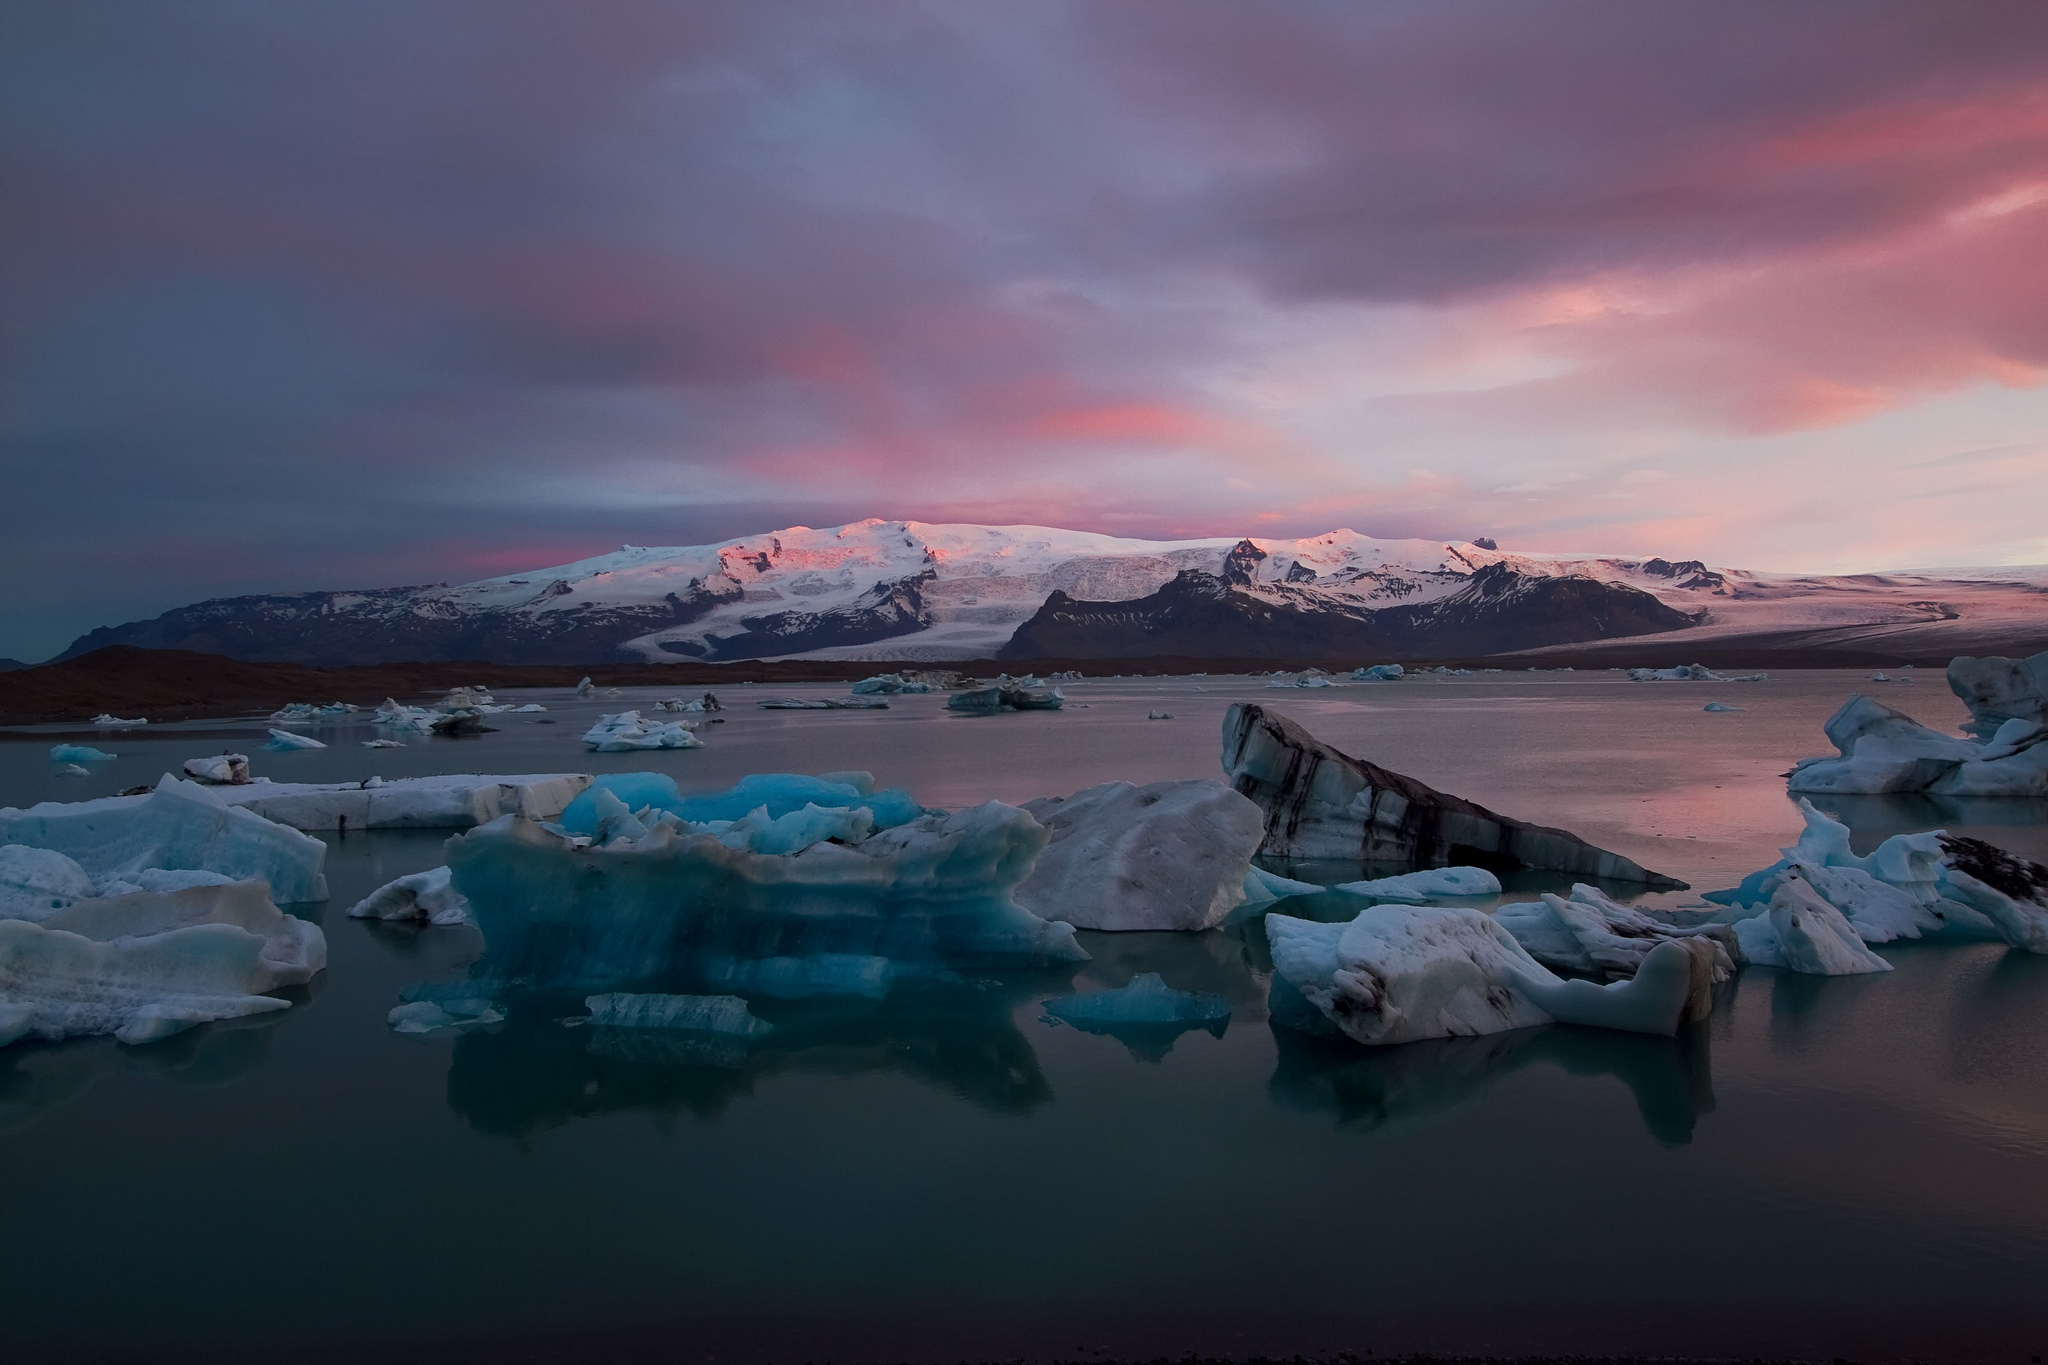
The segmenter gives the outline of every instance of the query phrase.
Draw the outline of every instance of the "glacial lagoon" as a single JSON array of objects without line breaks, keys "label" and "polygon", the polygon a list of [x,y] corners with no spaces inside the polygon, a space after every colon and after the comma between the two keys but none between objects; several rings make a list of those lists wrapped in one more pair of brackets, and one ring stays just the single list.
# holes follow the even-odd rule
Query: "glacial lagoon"
[{"label": "glacial lagoon", "polygon": [[[0,1051],[0,1149],[12,1174],[0,1279],[11,1356],[187,1350],[213,1358],[406,1346],[425,1359],[515,1359],[518,1340],[612,1348],[700,1346],[705,1359],[937,1359],[1412,1350],[2024,1359],[2048,1344],[2048,961],[1992,945],[1884,945],[1893,973],[1823,980],[1750,967],[1725,988],[1708,1023],[1672,1040],[1559,1026],[1377,1050],[1312,1039],[1268,1023],[1266,947],[1256,916],[1198,935],[1081,933],[1091,962],[864,1001],[757,1001],[773,1033],[717,1056],[516,1016],[494,1030],[406,1038],[385,1025],[406,986],[457,978],[481,948],[475,930],[351,921],[346,907],[392,878],[440,864],[446,831],[327,834],[329,901],[293,910],[326,927],[331,966],[290,1008],[131,1049],[101,1038]],[[493,716],[494,733],[367,750],[368,722],[311,729],[329,748],[265,753],[263,716],[116,732],[49,726],[0,734],[0,805],[105,795],[229,748],[277,782],[457,773],[666,771],[687,791],[721,788],[750,772],[866,770],[938,807],[1063,795],[1102,781],[1216,777],[1223,709],[1243,699],[1285,712],[1337,747],[1510,814],[1562,827],[1693,885],[1641,900],[1676,907],[1770,862],[1801,826],[1781,773],[1826,746],[1819,725],[1854,690],[1949,729],[1967,714],[1936,674],[1808,671],[1755,682],[1631,683],[1617,673],[1487,673],[1283,692],[1256,678],[1084,679],[1060,713],[949,715],[943,694],[892,697],[888,711],[762,711],[762,694],[833,695],[844,688],[727,685],[702,749],[599,755],[578,742],[593,719],[671,694],[500,693],[550,710]],[[1851,826],[1859,852],[1900,831],[1945,827],[2048,862],[2048,809],[2035,802],[1860,798],[1816,802]],[[1227,1022],[1109,1031],[1047,1022],[1041,1002],[1148,974],[1230,1003]],[[117,753],[80,778],[48,761],[59,739]],[[1285,913],[1336,919],[1357,906],[1298,897]],[[1509,898],[1569,883],[1523,874]]]}]

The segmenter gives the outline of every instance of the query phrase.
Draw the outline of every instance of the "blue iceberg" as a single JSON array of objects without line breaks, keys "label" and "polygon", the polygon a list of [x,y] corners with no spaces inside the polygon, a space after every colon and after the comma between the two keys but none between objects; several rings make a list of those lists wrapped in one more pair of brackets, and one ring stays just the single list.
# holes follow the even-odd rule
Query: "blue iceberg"
[{"label": "blue iceberg", "polygon": [[875,790],[873,776],[865,772],[830,773],[819,776],[792,774],[755,774],[722,791],[683,797],[671,775],[643,772],[602,775],[563,810],[557,824],[569,834],[595,836],[600,833],[599,792],[608,792],[631,811],[667,812],[688,823],[739,820],[764,807],[769,818],[778,818],[812,805],[823,807],[865,807],[879,829],[895,828],[927,813],[904,788]]}]

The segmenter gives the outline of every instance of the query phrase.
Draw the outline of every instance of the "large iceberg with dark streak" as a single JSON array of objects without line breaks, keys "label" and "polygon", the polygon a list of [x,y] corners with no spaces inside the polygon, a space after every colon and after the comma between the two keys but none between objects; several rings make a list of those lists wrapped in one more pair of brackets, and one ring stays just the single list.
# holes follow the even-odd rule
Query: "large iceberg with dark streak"
[{"label": "large iceberg with dark streak", "polygon": [[884,995],[900,981],[940,979],[983,968],[1045,966],[1086,960],[1070,925],[1042,920],[1017,904],[1013,895],[1049,836],[1026,812],[993,801],[955,814],[929,814],[880,830],[865,807],[806,807],[773,818],[761,807],[737,820],[693,823],[646,805],[632,813],[611,790],[600,788],[590,807],[603,841],[562,834],[520,817],[504,817],[448,842],[451,887],[465,899],[487,946],[464,990],[479,996],[520,989],[759,995]]}]

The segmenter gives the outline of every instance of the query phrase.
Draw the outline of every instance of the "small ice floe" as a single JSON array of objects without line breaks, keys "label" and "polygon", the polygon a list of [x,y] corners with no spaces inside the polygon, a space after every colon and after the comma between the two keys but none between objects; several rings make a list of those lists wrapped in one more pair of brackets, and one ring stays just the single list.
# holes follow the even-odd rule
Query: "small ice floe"
[{"label": "small ice floe", "polygon": [[584,676],[577,685],[575,689],[575,695],[579,698],[588,698],[595,694],[596,689],[590,676]]},{"label": "small ice floe", "polygon": [[56,744],[49,750],[49,759],[54,763],[78,765],[114,760],[118,755],[92,747],[67,744]]},{"label": "small ice floe", "polygon": [[163,891],[139,891],[77,899],[35,918],[0,918],[0,1047],[25,1037],[53,1040],[105,1033],[128,1045],[158,1040],[203,1022],[287,1009],[290,1003],[265,992],[307,982],[326,965],[327,944],[319,927],[279,911],[259,881],[243,881]]},{"label": "small ice floe", "polygon": [[1052,837],[1015,893],[1019,903],[1043,917],[1095,930],[1202,930],[1217,924],[1242,902],[1252,857],[1264,834],[1264,820],[1257,806],[1219,781],[1196,779],[1137,786],[1127,782],[1109,782],[1063,798],[1040,798],[1022,806]]},{"label": "small ice floe", "polygon": [[407,746],[401,741],[381,739],[376,739],[361,741],[363,747],[374,749],[387,749]]},{"label": "small ice floe", "polygon": [[587,747],[599,752],[622,752],[663,749],[688,749],[702,747],[703,741],[693,733],[695,723],[690,721],[656,723],[643,720],[637,710],[601,716],[582,738]]},{"label": "small ice floe", "polygon": [[1232,1010],[1223,995],[1182,991],[1167,987],[1159,973],[1146,973],[1135,976],[1126,986],[1118,989],[1049,999],[1042,1002],[1047,1023],[1142,1024],[1211,1023],[1229,1019]]},{"label": "small ice floe", "polygon": [[96,728],[116,730],[132,729],[146,726],[149,722],[144,718],[127,719],[119,718],[107,713],[102,713],[94,718],[92,723]]},{"label": "small ice floe", "polygon": [[773,696],[759,699],[757,705],[764,709],[791,710],[858,710],[889,709],[889,703],[875,695],[851,695],[840,698],[801,698],[789,696]]},{"label": "small ice floe", "polygon": [[281,724],[312,724],[343,719],[359,710],[356,706],[337,701],[320,707],[310,703],[291,703],[270,715],[269,720]]},{"label": "small ice floe", "polygon": [[1266,685],[1270,688],[1327,688],[1334,685],[1328,675],[1318,669],[1309,669],[1297,675],[1283,673],[1272,676]]},{"label": "small ice floe", "polygon": [[1704,1017],[1712,1008],[1713,955],[1710,945],[1689,940],[1661,942],[1646,953],[1633,979],[1608,983],[1562,979],[1541,965],[1494,918],[1467,908],[1381,904],[1366,909],[1351,923],[1326,924],[1269,913],[1264,921],[1276,973],[1269,1003],[1274,1022],[1316,1033],[1342,1034],[1366,1045],[1388,1045],[1428,1038],[1488,1034],[1557,1021],[1669,1036],[1686,1020]]},{"label": "small ice floe", "polygon": [[398,878],[378,889],[349,909],[348,916],[386,921],[422,921],[439,927],[470,923],[468,901],[452,887],[450,869],[445,865],[427,871]]},{"label": "small ice floe", "polygon": [[54,771],[57,776],[71,777],[92,776],[91,772],[85,767],[75,763],[69,763],[58,766]]},{"label": "small ice floe", "polygon": [[323,749],[328,747],[325,743],[309,736],[272,728],[269,732],[270,738],[264,747],[269,750],[279,752],[298,750]]},{"label": "small ice floe", "polygon": [[548,708],[536,703],[529,703],[513,708],[513,714],[521,714],[544,713]]},{"label": "small ice floe", "polygon": [[1355,669],[1350,676],[1355,681],[1382,681],[1401,680],[1405,675],[1404,666],[1397,664],[1382,664]]},{"label": "small ice floe", "polygon": [[473,997],[452,997],[436,1000],[415,1000],[391,1009],[386,1022],[393,1032],[411,1035],[427,1034],[442,1030],[465,1030],[501,1023],[505,1017],[494,1001]]},{"label": "small ice floe", "polygon": [[1379,900],[1418,903],[1441,899],[1498,895],[1502,888],[1496,875],[1485,869],[1468,865],[1423,870],[1390,877],[1338,884],[1333,890],[1372,897]]},{"label": "small ice floe", "polygon": [[1173,719],[1173,713],[1167,711],[1157,710],[1147,712],[1147,720],[1169,720]]},{"label": "small ice floe", "polygon": [[1730,713],[1743,711],[1747,708],[1735,706],[1716,700],[1706,703],[1701,710],[1707,713]]},{"label": "small ice floe", "polygon": [[224,753],[220,755],[186,760],[182,767],[185,774],[193,780],[210,785],[242,785],[250,782],[249,761],[245,754]]},{"label": "small ice floe", "polygon": [[428,709],[404,706],[393,699],[388,698],[374,713],[373,720],[378,724],[401,732],[426,734],[439,713]]}]

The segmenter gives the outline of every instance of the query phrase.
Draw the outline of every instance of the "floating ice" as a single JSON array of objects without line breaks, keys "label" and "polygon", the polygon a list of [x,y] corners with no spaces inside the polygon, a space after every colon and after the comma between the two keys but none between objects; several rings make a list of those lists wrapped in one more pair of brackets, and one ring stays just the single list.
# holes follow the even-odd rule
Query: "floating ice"
[{"label": "floating ice", "polygon": [[980,967],[1042,965],[1085,960],[1069,924],[1047,924],[1011,899],[1049,835],[1024,811],[992,802],[952,815],[931,814],[849,843],[817,842],[789,854],[755,851],[755,843],[772,848],[780,823],[763,820],[743,832],[744,847],[726,842],[735,829],[687,832],[679,821],[661,820],[642,838],[592,845],[511,816],[448,842],[453,889],[467,897],[487,950],[472,971],[483,995],[515,981],[537,988],[599,988],[658,983],[758,994],[885,993],[896,980]]},{"label": "floating ice", "polygon": [[45,802],[24,810],[0,807],[0,843],[55,849],[71,857],[93,877],[132,877],[145,869],[203,870],[243,880],[263,879],[280,903],[325,900],[327,893],[321,870],[327,847],[320,841],[223,800],[223,792],[241,798],[253,788],[209,788],[166,775],[150,794],[71,803]]},{"label": "floating ice", "polygon": [[1354,669],[1350,677],[1356,681],[1377,681],[1400,680],[1405,676],[1405,668],[1399,664],[1382,664]]},{"label": "floating ice", "polygon": [[927,812],[901,787],[876,791],[871,773],[841,772],[814,776],[794,774],[755,774],[722,791],[682,797],[673,778],[661,773],[607,774],[590,781],[592,790],[563,808],[558,822],[569,834],[595,836],[601,831],[596,806],[598,790],[611,792],[629,811],[663,810],[690,824],[739,820],[762,808],[772,820],[813,805],[821,807],[862,807],[869,811],[877,828],[893,828]]},{"label": "floating ice", "polygon": [[865,679],[853,684],[850,690],[855,695],[880,694],[922,694],[931,692],[931,686],[924,681],[907,679],[899,674],[884,674]]},{"label": "floating ice", "polygon": [[42,920],[76,902],[98,895],[93,880],[74,860],[54,850],[17,845],[0,845],[0,919]]},{"label": "floating ice", "polygon": [[1251,859],[1265,833],[1260,808],[1225,785],[1211,780],[1186,780],[1139,787],[1125,781],[1102,784],[1064,798],[1040,798],[1022,807],[1051,831],[1051,840],[1017,893],[1018,903],[1044,917],[1098,930],[1203,930],[1218,923],[1243,900]]},{"label": "floating ice", "polygon": [[596,689],[590,677],[585,675],[575,687],[575,695],[579,698],[587,698],[593,695]]},{"label": "floating ice", "polygon": [[58,766],[55,773],[60,776],[72,777],[91,776],[90,770],[76,763],[68,763]]},{"label": "floating ice", "polygon": [[401,741],[382,739],[375,739],[371,740],[361,741],[362,747],[374,749],[387,749],[407,746]]},{"label": "floating ice", "polygon": [[270,739],[264,747],[269,750],[280,751],[323,749],[327,747],[325,743],[309,736],[296,734],[273,728],[269,730]]},{"label": "floating ice", "polygon": [[506,1017],[492,1000],[471,998],[450,998],[437,1000],[416,1000],[396,1007],[387,1014],[387,1024],[395,1033],[416,1035],[447,1029],[459,1030],[501,1023]]},{"label": "floating ice", "polygon": [[1247,874],[1244,885],[1241,906],[1252,907],[1270,904],[1295,895],[1319,893],[1325,889],[1318,884],[1289,879],[1253,866]]},{"label": "floating ice", "polygon": [[1064,696],[1057,687],[1047,688],[1036,684],[1037,680],[1031,679],[1022,682],[1000,682],[996,685],[957,692],[948,698],[947,710],[975,714],[994,714],[1007,710],[1060,710],[1064,705]]},{"label": "floating ice", "polygon": [[638,710],[604,715],[583,735],[583,743],[597,752],[623,752],[659,749],[685,749],[702,747],[703,741],[693,733],[694,723],[685,721],[658,723],[643,722]]},{"label": "floating ice", "polygon": [[452,774],[400,779],[369,779],[360,783],[262,783],[216,790],[220,799],[299,830],[430,828],[469,828],[514,812],[536,820],[553,819],[592,783],[589,775],[559,773],[507,775]]},{"label": "floating ice", "polygon": [[1709,702],[1702,707],[1703,712],[1712,713],[1727,713],[1743,711],[1744,707],[1734,706],[1717,700]]},{"label": "floating ice", "polygon": [[1665,669],[1633,668],[1627,671],[1628,678],[1633,681],[1683,681],[1696,680],[1719,681],[1724,679],[1705,666],[1696,664],[1689,666],[1679,666]]},{"label": "floating ice", "polygon": [[1813,975],[1851,975],[1893,970],[1890,964],[1866,947],[1854,926],[1806,882],[1798,867],[1790,868],[1773,893],[1766,912],[1735,922],[1733,930],[1745,962]]},{"label": "floating ice", "polygon": [[764,709],[791,710],[856,710],[889,709],[889,704],[878,696],[868,695],[851,695],[843,698],[801,698],[790,696],[773,696],[760,699],[756,704]]},{"label": "floating ice", "polygon": [[1376,905],[1347,924],[1326,924],[1270,914],[1264,918],[1276,973],[1271,1003],[1275,1022],[1315,1031],[1337,1031],[1370,1046],[1431,1038],[1492,1033],[1557,1021],[1671,1036],[1685,1019],[1703,1017],[1711,1008],[1713,959],[1707,945],[1686,939],[1660,943],[1645,955],[1633,979],[1606,984],[1560,979],[1539,964],[1490,916],[1463,908]]},{"label": "floating ice", "polygon": [[145,718],[121,719],[106,712],[94,717],[93,726],[103,729],[129,729],[143,727],[149,723]]},{"label": "floating ice", "polygon": [[384,921],[422,921],[439,926],[463,924],[470,920],[467,901],[450,885],[450,868],[444,866],[398,878],[373,892],[348,910],[349,917],[377,919]]},{"label": "floating ice", "polygon": [[1979,658],[1964,656],[1951,659],[1946,676],[1951,690],[1971,709],[1972,719],[1963,728],[1980,737],[1988,738],[2013,719],[2048,723],[2048,650],[2023,659],[1994,656]]},{"label": "floating ice", "polygon": [[289,1008],[289,1002],[262,993],[307,981],[326,965],[326,942],[318,927],[278,911],[260,882],[237,883],[82,900],[35,923],[18,919],[0,920],[0,1046],[28,1035],[49,1040],[109,1032],[124,1044],[153,1041],[207,1021]]},{"label": "floating ice", "polygon": [[772,1026],[751,1013],[745,1000],[731,995],[706,996],[696,995],[640,994],[621,992],[591,995],[584,1002],[590,1013],[590,1024],[600,1027],[674,1030],[712,1033],[739,1038],[755,1038],[772,1031]]},{"label": "floating ice", "polygon": [[186,775],[194,780],[211,785],[240,785],[249,783],[248,757],[241,754],[223,754],[186,760],[182,767]]},{"label": "floating ice", "polygon": [[423,734],[428,733],[432,724],[438,717],[439,713],[428,709],[405,706],[388,697],[373,715],[375,723],[403,732]]},{"label": "floating ice", "polygon": [[1223,765],[1235,789],[1255,801],[1265,813],[1266,835],[1259,852],[1272,857],[1396,863],[1424,867],[1482,857],[1498,866],[1556,870],[1608,880],[1642,882],[1659,887],[1681,887],[1685,884],[1646,870],[1627,858],[1591,846],[1565,831],[1537,826],[1497,814],[1469,801],[1437,791],[1414,779],[1349,756],[1317,740],[1295,722],[1254,704],[1232,704],[1223,722]]},{"label": "floating ice", "polygon": [[1852,696],[1823,726],[1839,756],[1802,759],[1789,774],[1788,789],[1795,793],[1864,794],[1919,792],[1951,796],[2048,796],[2048,731],[2038,719],[2014,718],[2003,721],[1986,743],[1942,734],[1864,695]]},{"label": "floating ice", "polygon": [[342,719],[357,712],[359,707],[339,701],[322,706],[306,703],[291,703],[270,715],[269,720],[282,724],[308,724]]},{"label": "floating ice", "polygon": [[52,745],[49,756],[53,763],[83,764],[113,760],[117,755],[93,747],[64,744]]},{"label": "floating ice", "polygon": [[1147,713],[1147,720],[1169,720],[1173,718],[1172,712],[1154,710]]},{"label": "floating ice", "polygon": [[1320,670],[1311,669],[1299,675],[1287,674],[1280,674],[1270,677],[1266,685],[1270,688],[1292,689],[1309,688],[1326,688],[1333,685],[1329,677]]},{"label": "floating ice", "polygon": [[1129,984],[1119,989],[1049,999],[1042,1003],[1049,1020],[1071,1023],[1135,1024],[1208,1023],[1229,1019],[1232,1010],[1223,995],[1188,992],[1167,988],[1158,972],[1136,975]]},{"label": "floating ice", "polygon": [[1333,888],[1338,891],[1373,897],[1380,900],[1416,903],[1445,898],[1499,895],[1502,885],[1493,873],[1479,867],[1446,867],[1420,871],[1384,878],[1343,883]]},{"label": "floating ice", "polygon": [[1610,899],[1596,888],[1582,883],[1574,885],[1569,898],[1544,893],[1540,901],[1500,905],[1493,917],[1535,959],[1552,970],[1623,977],[1634,977],[1651,948],[1667,940],[1693,938],[1705,940],[1714,960],[1712,980],[1717,983],[1732,975],[1736,965],[1728,949],[1730,930],[1716,924],[1680,928]]},{"label": "floating ice", "polygon": [[546,713],[548,707],[535,703],[529,703],[512,708],[514,714]]}]

